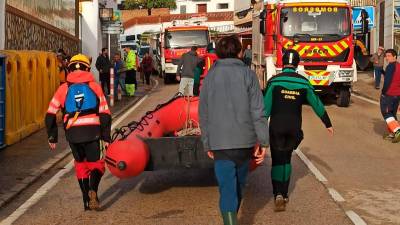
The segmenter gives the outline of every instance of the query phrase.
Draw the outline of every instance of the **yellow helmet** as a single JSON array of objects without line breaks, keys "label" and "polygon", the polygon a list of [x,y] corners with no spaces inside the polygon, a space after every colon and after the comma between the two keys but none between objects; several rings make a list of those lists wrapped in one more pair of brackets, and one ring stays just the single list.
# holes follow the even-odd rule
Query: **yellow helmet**
[{"label": "yellow helmet", "polygon": [[86,56],[82,54],[77,54],[71,58],[69,63],[68,66],[71,70],[82,69],[84,68],[81,68],[82,65],[88,69],[90,69],[90,62],[87,56]]}]

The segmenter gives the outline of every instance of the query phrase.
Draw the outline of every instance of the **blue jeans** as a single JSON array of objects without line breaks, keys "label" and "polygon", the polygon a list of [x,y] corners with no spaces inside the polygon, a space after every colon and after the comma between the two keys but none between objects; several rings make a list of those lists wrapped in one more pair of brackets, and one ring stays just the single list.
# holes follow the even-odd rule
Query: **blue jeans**
[{"label": "blue jeans", "polygon": [[383,72],[383,67],[374,67],[375,81],[375,87],[380,87],[381,76]]},{"label": "blue jeans", "polygon": [[394,117],[397,121],[397,112],[399,105],[400,100],[400,96],[393,96],[381,95],[380,102],[380,106],[382,115],[385,120],[391,117]]},{"label": "blue jeans", "polygon": [[119,75],[115,76],[114,85],[114,93],[116,97],[118,94],[118,84],[121,88],[122,92],[122,94],[126,94],[125,85],[125,79],[121,78]]},{"label": "blue jeans", "polygon": [[214,160],[214,169],[216,177],[218,182],[220,195],[219,205],[222,213],[227,212],[237,212],[239,209],[242,197],[243,190],[245,185],[249,169],[249,160],[244,163],[240,166],[237,166],[233,161],[229,160]]}]

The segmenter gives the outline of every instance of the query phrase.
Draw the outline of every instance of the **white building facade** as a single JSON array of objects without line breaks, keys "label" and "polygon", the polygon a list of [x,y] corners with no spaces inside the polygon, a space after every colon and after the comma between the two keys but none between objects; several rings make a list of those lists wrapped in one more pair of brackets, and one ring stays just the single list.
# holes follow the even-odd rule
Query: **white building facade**
[{"label": "white building facade", "polygon": [[[82,43],[82,53],[88,56],[92,57],[92,68],[95,68],[95,63],[103,45],[102,40],[101,26],[101,22],[99,18],[99,4],[98,0],[89,1],[81,2],[81,9],[82,9],[80,21],[80,35]],[[98,80],[97,73],[95,73]]]},{"label": "white building facade", "polygon": [[175,10],[171,10],[170,12],[171,14],[202,13],[219,12],[234,11],[234,0],[181,0],[176,0],[177,7]]}]

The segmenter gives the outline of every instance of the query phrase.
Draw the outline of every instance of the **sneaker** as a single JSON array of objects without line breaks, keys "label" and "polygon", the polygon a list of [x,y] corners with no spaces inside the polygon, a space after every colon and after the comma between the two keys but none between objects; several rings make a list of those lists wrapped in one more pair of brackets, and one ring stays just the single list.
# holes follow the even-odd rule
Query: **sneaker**
[{"label": "sneaker", "polygon": [[97,193],[95,191],[91,190],[89,192],[89,208],[92,210],[96,210],[96,211],[100,209],[99,202],[97,197]]},{"label": "sneaker", "polygon": [[396,131],[396,133],[394,134],[394,138],[392,139],[392,143],[396,143],[400,142],[400,130]]},{"label": "sneaker", "polygon": [[285,211],[286,207],[286,202],[283,196],[279,194],[275,197],[275,207],[274,211],[277,212]]},{"label": "sneaker", "polygon": [[388,134],[384,134],[383,137],[384,140],[392,141],[394,137],[395,137],[393,133],[386,133]]}]

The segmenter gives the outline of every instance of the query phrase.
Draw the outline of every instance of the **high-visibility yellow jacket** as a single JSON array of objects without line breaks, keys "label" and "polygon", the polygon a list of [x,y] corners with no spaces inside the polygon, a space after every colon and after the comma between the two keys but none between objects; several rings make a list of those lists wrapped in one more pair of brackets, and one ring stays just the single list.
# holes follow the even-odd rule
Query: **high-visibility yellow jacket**
[{"label": "high-visibility yellow jacket", "polygon": [[132,70],[132,69],[136,70],[137,68],[137,58],[135,52],[132,50],[130,50],[127,55],[125,62],[126,68],[128,70]]}]

